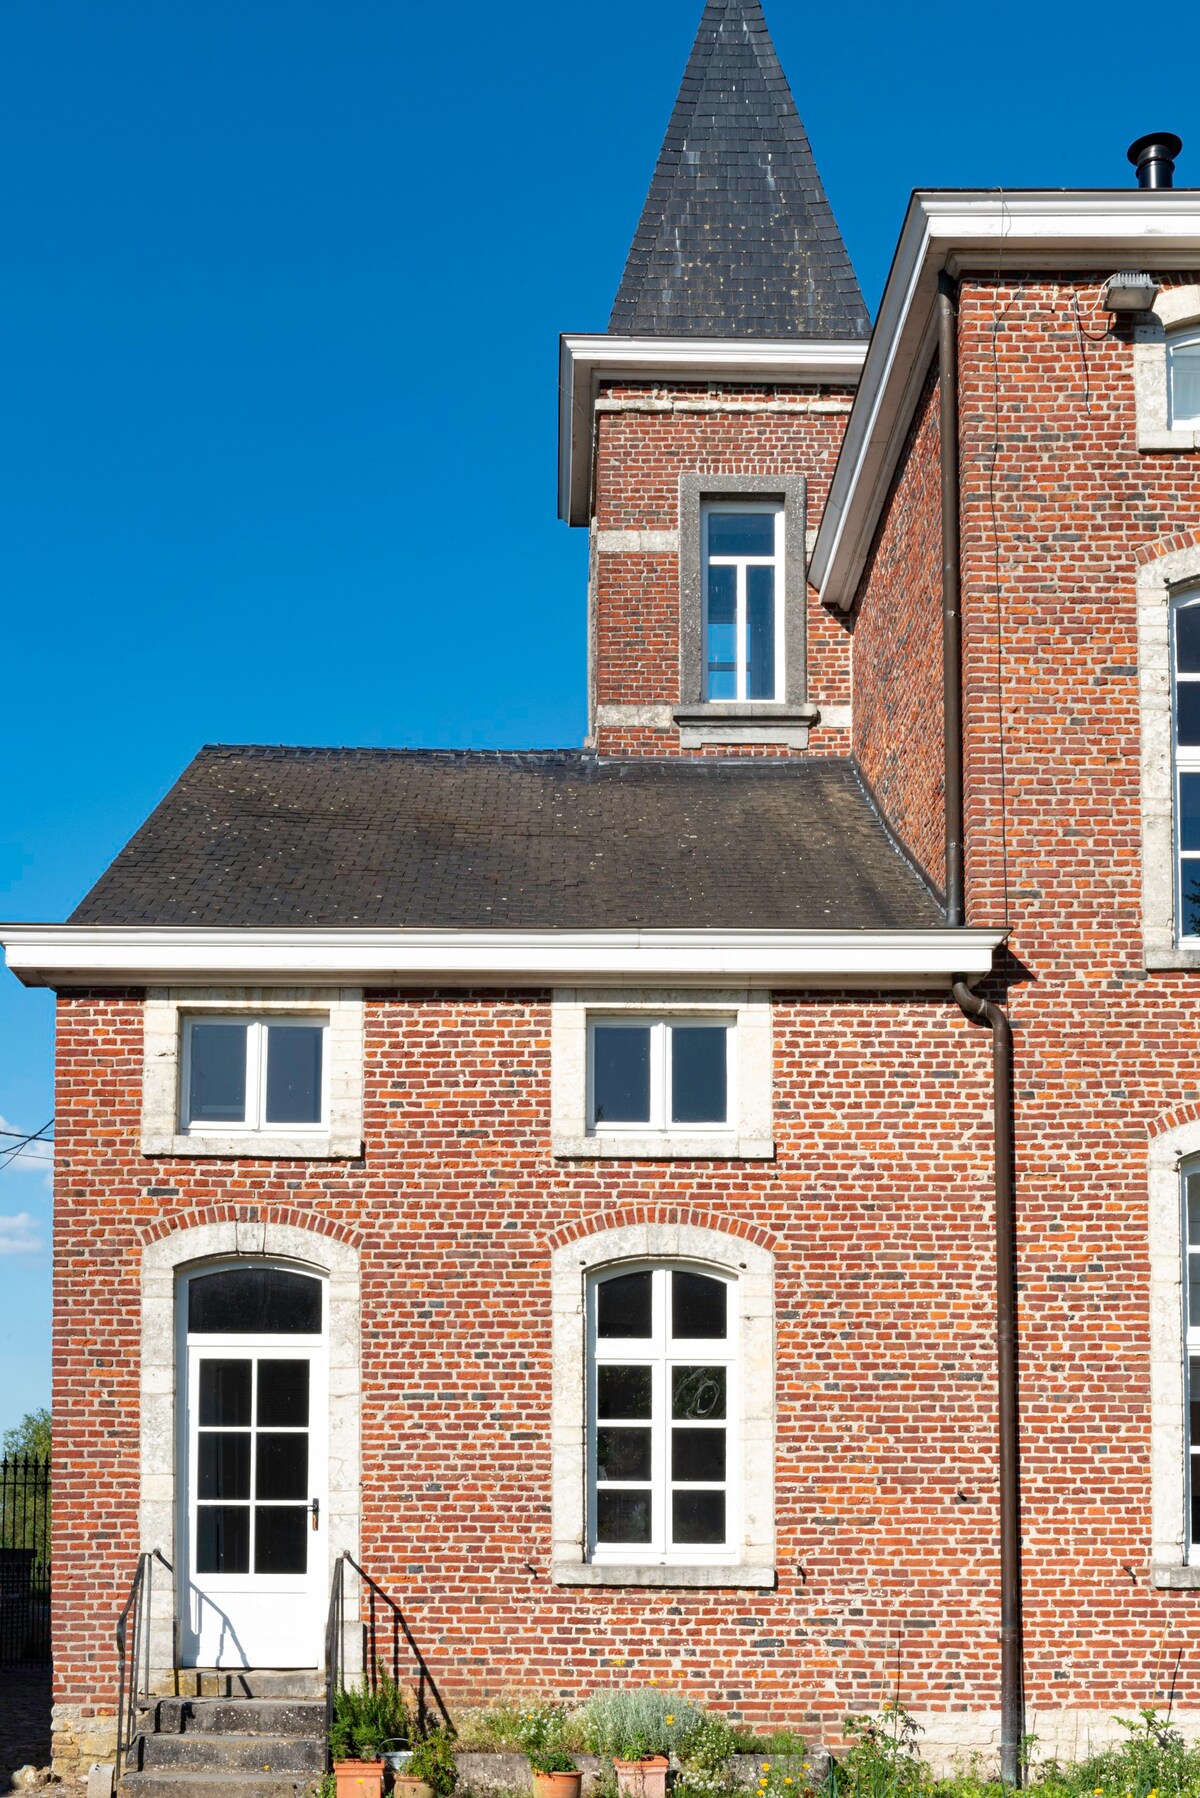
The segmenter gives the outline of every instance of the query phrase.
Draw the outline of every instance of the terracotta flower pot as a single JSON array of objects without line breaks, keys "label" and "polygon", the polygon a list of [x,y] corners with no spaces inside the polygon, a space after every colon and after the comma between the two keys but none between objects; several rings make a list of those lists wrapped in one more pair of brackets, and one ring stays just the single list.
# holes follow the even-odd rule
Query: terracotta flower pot
[{"label": "terracotta flower pot", "polygon": [[355,1760],[336,1761],[334,1767],[337,1789],[337,1798],[381,1798],[384,1767],[384,1762],[380,1759],[371,1761]]},{"label": "terracotta flower pot", "polygon": [[532,1776],[534,1798],[580,1798],[582,1774],[578,1771],[541,1772],[534,1770]]},{"label": "terracotta flower pot", "polygon": [[659,1755],[636,1761],[625,1761],[614,1758],[618,1791],[626,1798],[665,1798],[669,1765],[668,1757]]},{"label": "terracotta flower pot", "polygon": [[[394,1798],[435,1798],[434,1790],[432,1786],[418,1777],[410,1774],[397,1773],[393,1780],[393,1790]],[[339,1790],[338,1798],[343,1798]]]}]

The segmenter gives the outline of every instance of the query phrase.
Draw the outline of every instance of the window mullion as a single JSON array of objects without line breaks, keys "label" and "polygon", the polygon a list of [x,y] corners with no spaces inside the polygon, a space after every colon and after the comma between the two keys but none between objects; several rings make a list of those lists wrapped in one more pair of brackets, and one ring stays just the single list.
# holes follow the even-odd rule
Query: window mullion
[{"label": "window mullion", "polygon": [[745,701],[748,681],[747,607],[746,603],[747,583],[747,566],[744,560],[737,562],[736,593],[736,692],[738,701]]}]

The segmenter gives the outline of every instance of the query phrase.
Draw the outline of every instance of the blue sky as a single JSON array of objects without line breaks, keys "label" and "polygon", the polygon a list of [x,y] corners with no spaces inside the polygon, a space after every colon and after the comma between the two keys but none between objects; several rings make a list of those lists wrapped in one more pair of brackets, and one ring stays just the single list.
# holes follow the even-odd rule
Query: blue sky
[{"label": "blue sky", "polygon": [[[603,329],[701,8],[701,0],[427,8],[380,0],[175,0],[9,0],[0,11],[0,207],[7,267],[0,285],[0,582],[5,699],[0,711],[0,917],[62,918],[205,740],[503,746],[578,744],[584,728],[584,539],[555,520],[557,332]],[[1148,129],[1173,128],[1188,140],[1178,178],[1200,181],[1200,121],[1194,83],[1145,101],[1147,20],[1102,0],[1082,14],[861,4],[852,11],[767,0],[767,15],[869,304],[875,306],[912,186],[1127,185],[1126,143]],[[39,1151],[0,1172],[0,1431],[48,1396],[49,1170]],[[0,1128],[37,1129],[51,1116],[51,1000],[0,974]]]}]

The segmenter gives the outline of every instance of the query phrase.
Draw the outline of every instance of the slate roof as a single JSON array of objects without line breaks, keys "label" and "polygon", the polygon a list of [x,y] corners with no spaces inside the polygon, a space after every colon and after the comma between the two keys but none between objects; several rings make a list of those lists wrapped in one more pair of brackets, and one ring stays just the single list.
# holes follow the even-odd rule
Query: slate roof
[{"label": "slate roof", "polygon": [[632,335],[862,339],[870,333],[869,315],[823,188],[808,140],[766,26],[760,0],[707,0],[612,312],[609,332]]},{"label": "slate roof", "polygon": [[884,831],[848,760],[599,759],[584,751],[510,753],[212,746],[204,748],[72,915],[72,924],[502,928],[694,927],[832,929],[940,926],[939,908]]}]

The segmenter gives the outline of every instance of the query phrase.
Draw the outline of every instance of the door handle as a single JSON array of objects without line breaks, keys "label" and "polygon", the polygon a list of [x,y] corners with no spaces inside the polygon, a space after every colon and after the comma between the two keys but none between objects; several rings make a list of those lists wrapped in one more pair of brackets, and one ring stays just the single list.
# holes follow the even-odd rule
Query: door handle
[{"label": "door handle", "polygon": [[311,1514],[311,1528],[315,1533],[319,1528],[320,1500],[315,1496],[311,1501],[308,1508]]}]

